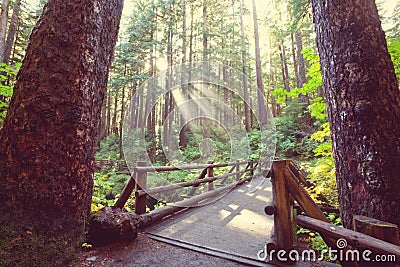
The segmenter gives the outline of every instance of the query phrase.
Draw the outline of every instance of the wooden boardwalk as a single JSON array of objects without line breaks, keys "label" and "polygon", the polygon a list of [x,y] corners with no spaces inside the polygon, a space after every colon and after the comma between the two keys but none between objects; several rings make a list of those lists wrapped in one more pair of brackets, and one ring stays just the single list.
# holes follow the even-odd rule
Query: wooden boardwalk
[{"label": "wooden boardwalk", "polygon": [[263,249],[268,240],[274,223],[273,216],[267,216],[264,212],[264,207],[272,202],[272,189],[270,179],[259,176],[250,181],[236,188],[220,199],[209,204],[184,211],[174,215],[159,224],[146,229],[147,234],[152,238],[179,246],[249,264],[261,266],[272,266],[257,259],[257,252]]}]

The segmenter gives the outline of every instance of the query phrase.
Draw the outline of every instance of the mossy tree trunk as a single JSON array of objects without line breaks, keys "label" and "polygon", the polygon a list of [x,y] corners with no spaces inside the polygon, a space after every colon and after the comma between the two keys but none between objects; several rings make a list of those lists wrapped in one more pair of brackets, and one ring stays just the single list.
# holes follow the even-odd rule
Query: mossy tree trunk
[{"label": "mossy tree trunk", "polygon": [[340,204],[342,218],[346,227],[350,228],[353,215],[364,215],[400,225],[400,179],[400,93],[391,60],[388,52],[384,33],[382,30],[374,0],[353,1],[343,0],[334,1],[322,0],[311,0],[317,37],[317,44],[321,60],[322,73],[329,118],[331,125],[332,136]]},{"label": "mossy tree trunk", "polygon": [[116,41],[122,9],[123,0],[49,0],[45,6],[41,17],[31,35],[25,58],[16,82],[13,95],[5,122],[0,143],[0,266],[66,266],[72,260],[84,237],[91,201],[93,181],[93,165],[97,130],[102,104],[106,90],[109,69]]}]

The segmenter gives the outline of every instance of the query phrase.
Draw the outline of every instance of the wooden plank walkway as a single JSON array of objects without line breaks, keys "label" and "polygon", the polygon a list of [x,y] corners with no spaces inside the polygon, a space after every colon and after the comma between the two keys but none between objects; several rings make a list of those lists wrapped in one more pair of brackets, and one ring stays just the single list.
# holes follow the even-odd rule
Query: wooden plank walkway
[{"label": "wooden plank walkway", "polygon": [[264,207],[272,202],[272,189],[270,180],[259,175],[251,181],[240,186],[234,189],[222,198],[205,206],[190,209],[170,217],[170,218],[159,224],[146,229],[147,234],[152,238],[179,246],[249,264],[261,266],[273,266],[257,260],[257,252],[263,249],[268,240],[273,226],[273,217],[265,215],[264,211]]}]

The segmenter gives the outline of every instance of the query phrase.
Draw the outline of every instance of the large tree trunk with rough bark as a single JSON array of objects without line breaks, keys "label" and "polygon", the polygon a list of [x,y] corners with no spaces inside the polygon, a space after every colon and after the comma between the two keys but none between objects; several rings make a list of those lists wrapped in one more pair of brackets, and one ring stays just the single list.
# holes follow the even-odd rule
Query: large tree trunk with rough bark
[{"label": "large tree trunk with rough bark", "polygon": [[384,33],[381,27],[376,6],[374,0],[353,1],[343,0],[334,1],[322,0],[312,0],[315,27],[317,35],[317,43],[320,56],[326,100],[331,127],[341,214],[345,226],[350,228],[353,215],[360,214],[394,223],[400,226],[400,122],[400,93],[394,71],[388,52]]},{"label": "large tree trunk with rough bark", "polygon": [[0,147],[0,266],[68,266],[83,241],[90,208],[93,182],[93,166],[97,129],[102,103],[106,90],[108,75],[117,36],[122,9],[122,0],[73,0],[67,1],[49,0],[37,25],[32,32],[23,65],[18,75],[8,113],[4,123]]}]

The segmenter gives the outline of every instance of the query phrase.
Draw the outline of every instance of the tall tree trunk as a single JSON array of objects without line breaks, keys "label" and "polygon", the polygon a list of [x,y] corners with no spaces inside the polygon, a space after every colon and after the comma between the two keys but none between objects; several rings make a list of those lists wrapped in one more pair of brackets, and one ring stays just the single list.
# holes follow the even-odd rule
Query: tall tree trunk
[{"label": "tall tree trunk", "polygon": [[143,139],[145,137],[145,133],[144,128],[145,130],[145,125],[144,104],[144,98],[142,93],[140,93],[138,99],[138,106],[137,123],[137,128],[141,129],[141,135]]},{"label": "tall tree trunk", "polygon": [[130,102],[130,130],[136,129],[137,128],[138,114],[138,106],[139,108],[138,101],[138,95],[136,94],[137,82],[138,81],[134,80],[133,83],[131,92],[132,98]]},{"label": "tall tree trunk", "polygon": [[[223,91],[223,97],[224,103],[228,104],[228,96],[227,79],[228,79],[227,74],[227,69],[228,59],[225,53],[223,55],[222,78],[223,82],[224,85],[222,89]],[[228,123],[228,116],[227,109],[223,107],[223,111],[221,115],[221,121],[223,125],[227,125]],[[225,46],[226,40],[223,35],[222,37],[221,35],[221,50],[225,52]],[[224,18],[222,18],[221,25],[222,29],[223,28],[225,27],[225,23]],[[229,40],[229,36],[227,36],[228,38]]]},{"label": "tall tree trunk", "polygon": [[100,141],[104,139],[106,136],[106,113],[107,109],[106,105],[106,101],[103,101],[100,118],[100,121],[98,129],[97,140],[97,147],[100,148]]},{"label": "tall tree trunk", "polygon": [[300,88],[300,84],[298,70],[298,64],[296,56],[297,52],[296,54],[295,43],[294,34],[292,31],[290,35],[291,39],[291,48],[293,64],[294,74],[296,82],[296,87],[299,88]]},{"label": "tall tree trunk", "polygon": [[[186,0],[183,0],[182,5],[183,12],[182,17],[182,65],[184,65],[185,67],[186,61],[186,52],[187,48],[186,39],[187,30],[186,21]],[[180,117],[180,122],[179,143],[179,147],[182,148],[186,148],[187,144],[186,131],[186,124],[184,115],[183,113]],[[186,72],[183,68],[182,70],[181,77],[181,90],[184,97],[186,97],[187,93],[187,81],[185,81],[186,76]]]},{"label": "tall tree trunk", "polygon": [[[297,87],[299,88],[303,88],[305,83],[307,82],[306,76],[305,63],[304,57],[302,53],[303,48],[302,39],[300,32],[296,31],[295,33],[295,37],[297,49],[297,66],[295,66],[295,69],[297,69]],[[304,126],[308,126],[309,129],[314,129],[314,123],[310,113],[308,111],[308,106],[310,102],[309,99],[309,95],[299,94],[298,98],[302,103],[306,103],[306,105],[304,105],[303,112],[303,121],[302,125]]]},{"label": "tall tree trunk", "polygon": [[290,90],[289,75],[287,62],[285,48],[283,40],[280,46],[279,47],[280,51],[280,55],[282,64],[282,73],[284,85],[284,88],[288,93]]},{"label": "tall tree trunk", "polygon": [[[224,63],[222,71],[223,81],[225,85],[227,84],[228,78],[227,71],[227,67]],[[229,120],[228,115],[227,108],[224,108],[223,111],[223,125],[228,125],[229,123],[228,118]],[[229,103],[228,100],[228,94],[229,92],[227,87],[225,86],[223,88],[223,95],[224,103]]]},{"label": "tall tree trunk", "polygon": [[111,129],[112,127],[112,134],[116,136],[118,136],[118,132],[117,117],[118,104],[119,92],[119,88],[116,88],[114,98],[114,106],[113,111],[112,124]]},{"label": "tall tree trunk", "polygon": [[258,30],[258,26],[257,11],[256,7],[255,0],[252,0],[253,10],[254,33],[255,43],[255,49],[256,71],[256,75],[257,83],[258,91],[257,89],[258,105],[258,119],[261,124],[263,124],[267,122],[267,115],[266,111],[267,107],[267,103],[265,101],[265,93],[263,81],[262,76],[261,57],[260,52],[259,35]]},{"label": "tall tree trunk", "polygon": [[[152,89],[150,93],[149,114],[149,122],[147,126],[150,135],[151,141],[150,139],[151,145],[149,153],[149,158],[152,163],[155,163],[156,159],[156,131],[155,127],[156,123],[156,107],[154,107],[155,99],[155,93]],[[150,37],[152,44],[150,51],[150,71],[149,76],[152,78],[155,72],[156,60],[156,49],[157,51],[155,36],[157,29],[157,16],[154,17],[154,23]],[[156,14],[157,12],[156,8],[153,0],[153,13]],[[152,88],[156,86],[156,84],[152,84]]]},{"label": "tall tree trunk", "polygon": [[193,2],[190,2],[190,15],[191,19],[190,23],[190,27],[189,46],[189,71],[188,78],[189,82],[188,87],[188,92],[190,88],[191,74],[191,69],[193,61],[193,48],[194,22],[194,9]]},{"label": "tall tree trunk", "polygon": [[109,69],[112,61],[122,9],[122,0],[73,0],[67,1],[49,0],[37,25],[32,32],[24,61],[16,82],[13,95],[5,122],[0,143],[0,240],[1,262],[6,266],[67,266],[81,247],[89,214],[92,194],[93,178],[93,167],[97,131],[102,103],[106,90]]},{"label": "tall tree trunk", "polygon": [[[125,103],[125,86],[122,87],[121,100],[121,109],[120,113],[119,132],[119,159],[123,159],[123,131],[124,121]],[[124,78],[126,74],[126,67],[125,65],[125,69]]]},{"label": "tall tree trunk", "polygon": [[302,55],[303,46],[301,33],[298,31],[296,31],[295,35],[297,50],[297,55],[298,75],[298,80],[299,82],[298,86],[301,87],[307,82],[306,77],[305,62],[303,54]]},{"label": "tall tree trunk", "polygon": [[7,64],[11,63],[10,62],[10,59],[11,53],[14,43],[17,27],[18,22],[19,18],[19,14],[21,5],[21,0],[17,0],[14,4],[12,18],[11,16],[10,24],[5,45],[3,61]]},{"label": "tall tree trunk", "polygon": [[377,10],[374,0],[354,1],[341,0],[335,2],[324,0],[311,0],[317,37],[317,45],[319,50],[326,100],[331,127],[341,214],[343,222],[346,227],[351,227],[352,216],[357,214],[369,216],[400,225],[400,185],[399,181],[400,165],[400,95],[393,65],[388,52],[384,33],[381,27]]},{"label": "tall tree trunk", "polygon": [[250,131],[251,129],[251,121],[250,116],[251,116],[249,104],[248,82],[247,79],[247,58],[246,54],[245,37],[244,31],[243,14],[243,7],[242,0],[240,0],[240,20],[241,32],[242,44],[241,48],[242,52],[242,63],[243,83],[244,97],[244,101],[245,125],[246,131]]},{"label": "tall tree trunk", "polygon": [[170,90],[172,89],[172,81],[173,75],[172,71],[173,63],[173,23],[171,17],[168,23],[168,30],[167,53],[167,68],[166,81],[167,91],[165,101],[165,116],[163,121],[164,125],[164,141],[168,148],[169,147],[172,127],[172,120],[173,118],[171,112],[173,108],[173,96]]},{"label": "tall tree trunk", "polygon": [[203,19],[202,25],[203,37],[203,41],[202,39],[203,45],[203,56],[202,60],[205,62],[209,61],[208,60],[208,28],[207,6],[207,0],[203,0],[203,10],[202,8],[203,15],[202,13]]},{"label": "tall tree trunk", "polygon": [[[279,116],[280,115],[279,110],[279,106],[276,102],[276,98],[275,96],[271,96],[271,101],[272,113],[273,117]],[[270,92],[272,92],[274,90],[275,86],[275,76],[271,68],[270,77]]]},{"label": "tall tree trunk", "polygon": [[110,136],[111,132],[111,107],[112,101],[111,97],[111,93],[108,89],[107,95],[106,93],[107,101],[107,111],[106,128],[106,137]]},{"label": "tall tree trunk", "polygon": [[[167,118],[168,118],[169,106],[169,101],[170,93],[168,92],[166,92],[164,96],[164,102],[162,118],[162,123],[163,127],[162,131],[163,143],[168,145],[169,131],[168,125],[169,121]],[[168,80],[167,79],[166,84],[168,84]]]},{"label": "tall tree trunk", "polygon": [[5,48],[6,36],[7,26],[8,16],[9,4],[9,0],[3,0],[1,5],[0,20],[0,62],[4,62]]}]

